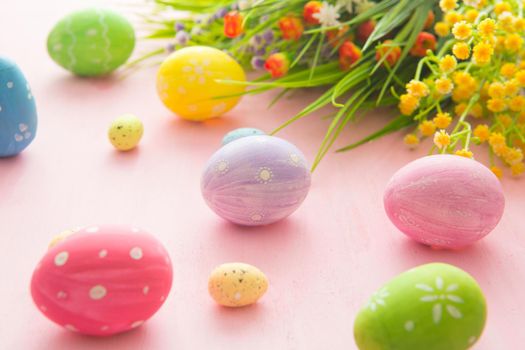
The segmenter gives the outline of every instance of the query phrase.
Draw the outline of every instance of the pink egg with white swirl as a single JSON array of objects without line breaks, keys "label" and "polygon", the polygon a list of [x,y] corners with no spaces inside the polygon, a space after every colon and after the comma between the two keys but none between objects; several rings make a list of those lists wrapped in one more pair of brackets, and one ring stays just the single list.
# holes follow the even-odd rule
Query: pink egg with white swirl
[{"label": "pink egg with white swirl", "polygon": [[384,196],[384,207],[389,218],[398,229],[411,238],[419,242],[436,248],[459,249],[480,240],[494,229],[500,220],[504,211],[505,201],[501,184],[495,175],[486,167],[475,160],[453,155],[432,155],[413,161],[395,173],[388,184]]},{"label": "pink egg with white swirl", "polygon": [[206,166],[201,181],[201,189],[205,200],[211,209],[223,218],[237,224],[249,226],[267,225],[278,221],[292,214],[301,204],[306,197],[310,188],[311,176],[304,156],[298,148],[290,143],[280,138],[266,135],[241,138],[225,145],[221,148],[211,157]]},{"label": "pink egg with white swirl", "polygon": [[106,336],[131,330],[141,325],[160,308],[169,294],[172,282],[172,265],[168,254],[162,245],[152,236],[143,230],[125,226],[99,225],[80,229],[49,249],[34,271],[31,283],[31,294],[36,305],[47,318],[70,331],[97,336]]}]

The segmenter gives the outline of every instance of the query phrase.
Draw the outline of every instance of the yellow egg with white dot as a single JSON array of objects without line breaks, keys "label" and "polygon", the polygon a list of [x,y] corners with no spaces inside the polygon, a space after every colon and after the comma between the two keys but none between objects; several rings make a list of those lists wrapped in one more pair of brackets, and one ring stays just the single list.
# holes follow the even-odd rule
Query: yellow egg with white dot
[{"label": "yellow egg with white dot", "polygon": [[211,296],[219,305],[230,307],[240,307],[250,305],[255,303],[266,293],[268,286],[268,280],[264,273],[254,266],[247,264],[238,262],[221,264],[213,270],[209,278],[208,288]]},{"label": "yellow egg with white dot", "polygon": [[142,121],[134,115],[130,114],[125,114],[115,119],[111,124],[108,131],[108,136],[111,143],[115,148],[121,151],[127,151],[136,147],[141,140],[144,130]]},{"label": "yellow egg with white dot", "polygon": [[237,105],[245,89],[245,85],[217,81],[217,80],[246,81],[245,73],[240,64],[226,53],[215,48],[202,46],[194,46],[178,50],[165,59],[159,69],[157,76],[157,91],[162,102],[172,111],[184,119],[195,121],[201,121],[217,117],[227,112]]}]

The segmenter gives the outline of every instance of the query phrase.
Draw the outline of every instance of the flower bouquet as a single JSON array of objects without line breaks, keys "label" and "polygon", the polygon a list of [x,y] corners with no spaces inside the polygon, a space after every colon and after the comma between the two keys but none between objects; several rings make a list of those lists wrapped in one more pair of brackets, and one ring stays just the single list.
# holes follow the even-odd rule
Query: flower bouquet
[{"label": "flower bouquet", "polygon": [[[422,138],[432,138],[434,142],[431,152],[450,153],[473,158],[471,145],[487,143],[491,168],[497,176],[502,176],[502,165],[509,167],[514,176],[525,172],[523,158],[525,115],[525,97],[520,93],[525,85],[525,65],[520,61],[525,54],[523,43],[525,28],[522,2],[517,0],[498,1],[490,0],[386,0],[380,1],[358,0],[318,1],[293,0],[211,1],[156,0],[155,11],[142,17],[150,30],[147,39],[168,39],[168,43],[130,64],[135,65],[154,56],[166,54],[188,45],[209,45],[227,51],[245,67],[266,73],[251,82],[228,81],[223,83],[248,85],[243,94],[255,94],[274,89],[282,89],[272,104],[296,88],[324,87],[324,91],[317,99],[276,129],[274,133],[329,104],[336,108],[313,165],[314,170],[331,148],[345,126],[366,111],[379,107],[398,107],[390,120],[383,128],[359,141],[340,148],[338,152],[347,151],[387,134],[403,129],[409,130],[404,140],[409,147],[417,146]],[[178,10],[171,16],[169,9]]]}]

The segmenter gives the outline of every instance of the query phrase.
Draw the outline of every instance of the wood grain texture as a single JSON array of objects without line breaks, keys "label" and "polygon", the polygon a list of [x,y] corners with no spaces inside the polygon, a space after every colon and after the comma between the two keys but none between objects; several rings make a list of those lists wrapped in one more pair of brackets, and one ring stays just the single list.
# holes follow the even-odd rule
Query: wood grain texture
[{"label": "wood grain texture", "polygon": [[[520,349],[525,341],[525,334],[520,328],[525,308],[525,236],[523,230],[523,209],[525,205],[525,180],[504,179],[503,186],[507,202],[502,220],[496,229],[480,242],[461,252],[435,251],[410,241],[391,224],[382,208],[383,191],[391,175],[408,162],[426,154],[428,143],[413,153],[403,147],[401,135],[393,135],[345,154],[330,154],[313,175],[310,193],[301,207],[289,218],[272,226],[249,229],[232,225],[220,219],[206,205],[199,191],[200,173],[207,160],[219,146],[225,133],[235,128],[249,126],[271,131],[316,96],[315,92],[297,92],[273,109],[265,109],[273,95],[247,98],[224,118],[199,124],[177,120],[163,106],[155,93],[155,70],[144,70],[123,81],[114,79],[90,80],[74,78],[53,63],[45,51],[45,36],[56,20],[71,10],[84,7],[88,2],[64,0],[43,1],[3,2],[0,25],[2,54],[10,57],[18,63],[32,86],[40,117],[39,135],[20,157],[0,161],[0,349],[48,350],[121,349],[131,350],[198,349],[355,349],[352,332],[354,317],[370,295],[391,278],[407,269],[428,262],[447,262],[466,270],[478,280],[487,297],[488,317],[486,330],[475,350]],[[44,252],[51,237],[64,229],[94,223],[121,223],[144,227],[157,236],[170,252],[174,268],[174,281],[171,295],[157,315],[140,329],[117,337],[96,339],[65,332],[44,318],[32,303],[28,288],[32,271]],[[218,307],[207,293],[207,277],[214,267],[227,261],[243,261],[259,267],[270,279],[268,292],[255,307],[233,310]],[[128,111],[144,119],[145,133],[140,148],[129,153],[117,153],[106,139],[106,130],[112,119]],[[322,111],[278,134],[297,145],[311,162],[329,122],[322,118],[329,111]],[[342,135],[341,146],[376,128],[390,118],[388,112],[378,111]]]}]

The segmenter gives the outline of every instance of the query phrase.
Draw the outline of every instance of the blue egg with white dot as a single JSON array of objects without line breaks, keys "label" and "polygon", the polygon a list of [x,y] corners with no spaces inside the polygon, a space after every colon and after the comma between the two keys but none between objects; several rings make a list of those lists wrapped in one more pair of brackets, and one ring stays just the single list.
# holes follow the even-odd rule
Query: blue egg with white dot
[{"label": "blue egg with white dot", "polygon": [[29,85],[23,74],[17,65],[13,62],[0,56],[0,157],[8,157],[16,155],[23,151],[33,140],[35,136],[37,128],[37,115],[35,102]]},{"label": "blue egg with white dot", "polygon": [[244,137],[260,135],[265,135],[265,133],[261,130],[254,128],[238,128],[227,133],[224,137],[222,141],[222,145],[225,145],[231,142]]}]

